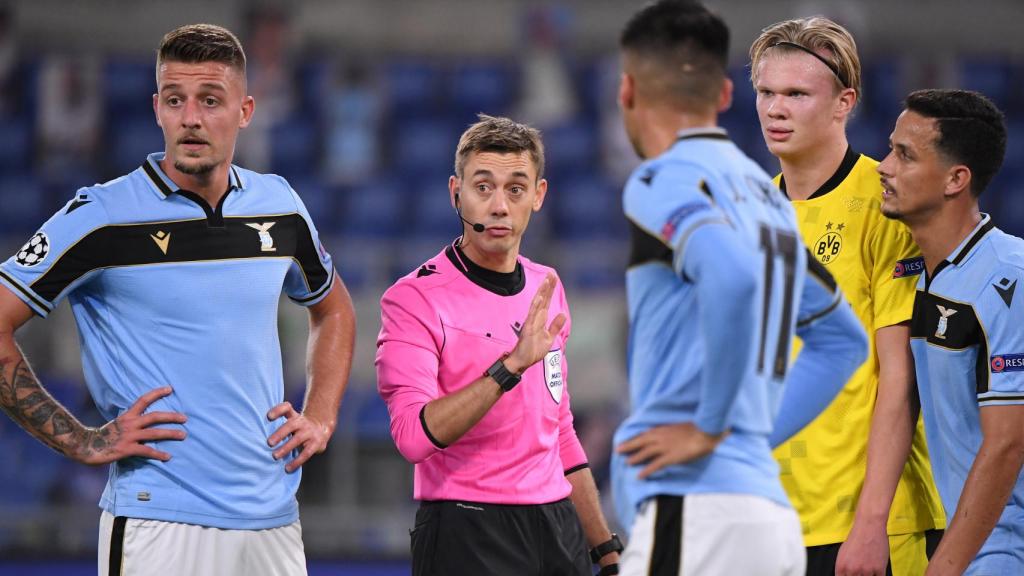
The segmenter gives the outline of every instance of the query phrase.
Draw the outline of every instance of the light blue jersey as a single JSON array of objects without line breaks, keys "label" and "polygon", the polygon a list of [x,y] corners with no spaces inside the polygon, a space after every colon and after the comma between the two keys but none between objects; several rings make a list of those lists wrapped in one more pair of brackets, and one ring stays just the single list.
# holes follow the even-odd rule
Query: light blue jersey
[{"label": "light blue jersey", "polygon": [[264,529],[293,523],[298,516],[295,496],[301,473],[285,474],[285,462],[275,461],[266,440],[285,420],[267,421],[269,408],[283,401],[283,381],[276,311],[282,290],[293,300],[307,306],[320,301],[330,290],[335,270],[300,199],[282,178],[231,167],[229,191],[214,209],[194,193],[179,189],[158,167],[163,154],[154,154],[136,171],[108,183],[82,189],[13,256],[0,266],[0,282],[44,318],[65,296],[71,305],[80,333],[83,367],[88,388],[103,417],[113,420],[151,389],[170,384],[175,392],[151,405],[149,411],[178,411],[188,416],[186,440],[151,443],[173,457],[169,462],[134,457],[113,464],[100,506],[114,515],[234,529]]},{"label": "light blue jersey", "polygon": [[[917,381],[933,473],[948,518],[953,518],[965,483],[983,439],[979,412],[987,406],[1024,405],[1024,295],[1015,292],[1024,277],[1024,241],[995,228],[987,214],[950,256],[938,265],[932,275],[920,278],[912,322],[912,346],[916,367]],[[1024,574],[1024,474],[1020,476],[997,524],[966,573],[971,574]]]},{"label": "light blue jersey", "polygon": [[[639,504],[654,496],[708,492],[753,494],[789,506],[768,439],[776,425],[786,429],[777,442],[800,430],[826,405],[865,356],[864,333],[827,271],[805,252],[791,204],[772,183],[770,178],[717,128],[683,132],[669,151],[637,168],[624,189],[624,209],[632,227],[632,252],[626,280],[630,325],[628,355],[631,413],[615,434],[616,445],[659,425],[692,422],[707,433],[731,432],[711,455],[692,462],[668,467],[642,481],[636,476],[643,466],[629,466],[620,454],[613,458],[613,485],[621,523],[628,528]],[[799,382],[786,378],[794,331],[807,340]],[[786,418],[776,419],[785,386],[788,406],[783,402]]]}]

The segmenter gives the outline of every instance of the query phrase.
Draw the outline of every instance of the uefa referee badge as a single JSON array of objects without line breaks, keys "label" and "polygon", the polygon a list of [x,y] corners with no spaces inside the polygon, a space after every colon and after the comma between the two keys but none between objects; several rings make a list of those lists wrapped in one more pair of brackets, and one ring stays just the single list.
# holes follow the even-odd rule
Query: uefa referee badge
[{"label": "uefa referee badge", "polygon": [[548,390],[556,404],[560,404],[564,388],[562,364],[562,355],[560,350],[555,350],[547,353],[544,359],[544,369],[545,383]]}]

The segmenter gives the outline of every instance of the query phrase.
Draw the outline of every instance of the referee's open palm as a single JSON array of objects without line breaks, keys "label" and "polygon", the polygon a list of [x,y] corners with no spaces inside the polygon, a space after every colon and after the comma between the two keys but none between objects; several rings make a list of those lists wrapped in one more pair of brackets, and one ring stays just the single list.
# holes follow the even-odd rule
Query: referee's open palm
[{"label": "referee's open palm", "polygon": [[516,346],[510,354],[506,365],[516,368],[520,373],[530,366],[539,361],[550,351],[554,339],[564,326],[566,319],[564,314],[560,313],[551,321],[550,326],[546,323],[549,311],[550,303],[556,282],[554,275],[549,273],[546,277],[532,300]]}]

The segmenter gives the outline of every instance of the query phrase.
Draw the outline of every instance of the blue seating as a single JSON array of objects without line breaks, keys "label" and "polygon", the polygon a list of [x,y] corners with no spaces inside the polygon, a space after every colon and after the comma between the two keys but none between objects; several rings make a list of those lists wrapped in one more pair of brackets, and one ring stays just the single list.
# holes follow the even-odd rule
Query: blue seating
[{"label": "blue seating", "polygon": [[405,227],[405,216],[411,211],[404,208],[401,186],[394,179],[380,179],[343,191],[344,197],[341,202],[340,229],[346,235],[361,238],[392,238],[401,234]]},{"label": "blue seating", "polygon": [[299,116],[279,122],[270,129],[271,154],[271,172],[290,178],[308,177],[312,173],[317,170],[319,157],[319,133],[316,126],[312,120],[303,116]]},{"label": "blue seating", "polygon": [[124,117],[114,117],[115,122],[109,127],[110,138],[113,142],[113,153],[107,158],[110,164],[108,174],[114,176],[127,173],[139,167],[145,160],[149,153],[161,151],[165,149],[162,132],[151,113]]},{"label": "blue seating", "polygon": [[155,66],[152,60],[112,60],[105,66],[103,84],[105,108],[108,118],[115,119],[126,114],[134,115],[148,112],[152,121],[152,96],[156,91]]},{"label": "blue seating", "polygon": [[0,173],[5,173],[13,170],[24,169],[30,164],[33,145],[33,136],[31,123],[28,118],[17,118],[17,119],[0,122]]},{"label": "blue seating", "polygon": [[516,78],[513,70],[507,63],[500,61],[477,61],[457,65],[452,75],[452,88],[451,99],[454,105],[459,111],[472,114],[482,112],[492,115],[502,115],[506,113],[516,94]]},{"label": "blue seating", "polygon": [[437,63],[416,59],[398,59],[384,65],[385,87],[392,114],[399,119],[427,116],[438,111],[443,92],[442,88],[444,76],[442,66]]},{"label": "blue seating", "polygon": [[49,215],[50,203],[45,196],[44,188],[33,173],[18,171],[16,172],[3,172],[0,176],[0,229],[21,235],[36,229]]}]

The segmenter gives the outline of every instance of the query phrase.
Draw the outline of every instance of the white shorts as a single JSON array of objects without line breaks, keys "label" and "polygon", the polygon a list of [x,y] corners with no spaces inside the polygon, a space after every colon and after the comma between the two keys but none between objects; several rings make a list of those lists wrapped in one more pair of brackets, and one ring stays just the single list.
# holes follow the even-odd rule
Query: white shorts
[{"label": "white shorts", "polygon": [[644,501],[635,519],[629,540],[620,562],[622,576],[732,576],[804,576],[806,557],[799,519],[794,510],[761,497],[739,494],[692,494],[684,496],[661,496]]},{"label": "white shorts", "polygon": [[98,576],[173,576],[177,575],[200,576],[306,576],[306,567],[299,521],[283,527],[259,530],[230,530],[180,523],[117,517],[104,510],[100,518],[98,556]]}]

